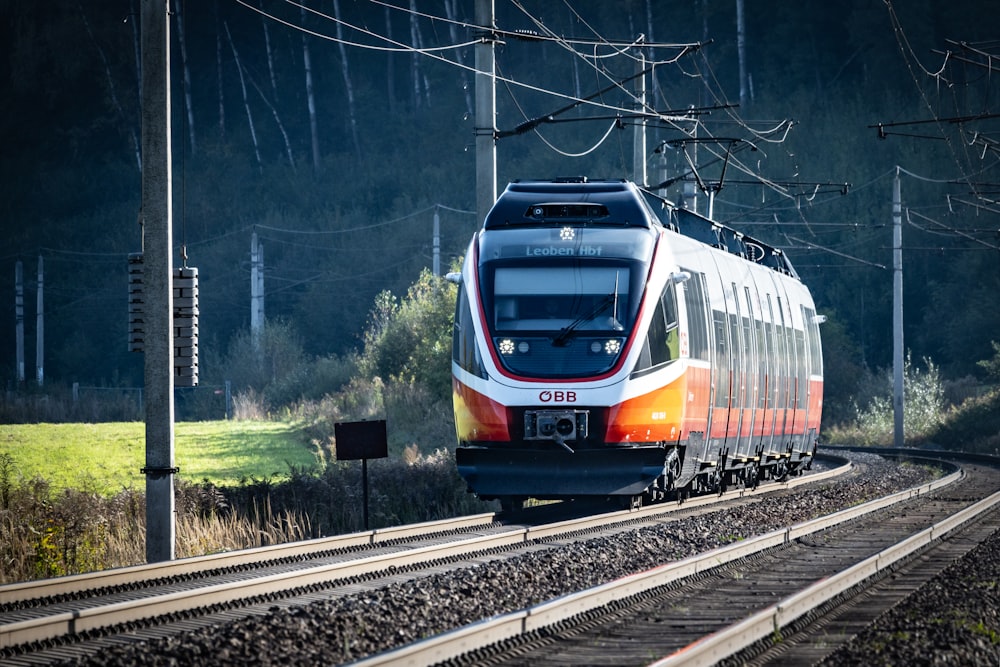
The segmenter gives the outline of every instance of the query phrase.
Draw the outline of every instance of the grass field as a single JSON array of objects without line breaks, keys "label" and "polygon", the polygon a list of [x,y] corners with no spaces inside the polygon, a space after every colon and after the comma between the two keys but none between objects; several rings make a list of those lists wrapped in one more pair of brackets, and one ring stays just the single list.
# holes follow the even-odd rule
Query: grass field
[{"label": "grass field", "polygon": [[[42,477],[56,489],[71,488],[109,494],[125,488],[145,489],[145,478],[139,471],[145,464],[145,425],[141,422],[90,424],[32,424],[0,425],[0,457],[8,463],[10,469],[6,471],[13,481]],[[179,477],[194,482],[207,479],[218,485],[236,485],[242,479],[275,477],[287,473],[291,466],[312,470],[317,464],[315,449],[293,425],[279,422],[233,421],[183,422],[175,424],[175,465],[180,468]]]}]

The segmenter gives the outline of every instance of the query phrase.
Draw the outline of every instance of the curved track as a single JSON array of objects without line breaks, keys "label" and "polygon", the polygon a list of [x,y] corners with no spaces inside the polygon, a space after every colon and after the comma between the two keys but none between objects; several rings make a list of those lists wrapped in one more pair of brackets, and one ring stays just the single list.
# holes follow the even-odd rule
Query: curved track
[{"label": "curved track", "polygon": [[898,494],[892,505],[884,499],[680,562],[473,626],[358,663],[365,666],[446,661],[458,664],[497,665],[647,665],[706,665],[728,660],[732,664],[811,664],[828,654],[882,609],[935,574],[1000,527],[1000,482],[996,461],[982,463],[965,460],[960,474],[913,494]]},{"label": "curved track", "polygon": [[677,505],[657,505],[630,512],[624,511],[552,521],[553,507],[517,516],[518,523],[503,522],[502,517],[490,514],[278,546],[0,587],[0,660],[14,664],[42,664],[59,659],[90,655],[111,643],[178,634],[245,615],[264,614],[276,604],[287,605],[303,604],[319,596],[342,595],[359,587],[377,587],[402,576],[443,566],[456,567],[474,560],[523,548],[538,549],[555,540],[590,536],[602,531],[620,531],[671,517],[702,511],[707,505],[748,503],[757,496],[840,474],[851,466],[846,466],[748,490],[735,489],[722,497],[703,497]]}]

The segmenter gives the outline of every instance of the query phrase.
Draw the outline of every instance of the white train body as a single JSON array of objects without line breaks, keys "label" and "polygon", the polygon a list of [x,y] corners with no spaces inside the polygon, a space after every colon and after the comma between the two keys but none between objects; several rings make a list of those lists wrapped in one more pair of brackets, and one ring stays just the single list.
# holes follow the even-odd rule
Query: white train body
[{"label": "white train body", "polygon": [[781,252],[694,214],[647,197],[632,182],[520,181],[509,185],[470,244],[460,277],[452,362],[458,469],[478,496],[506,500],[591,496],[656,497],[693,483],[710,489],[737,480],[753,484],[764,475],[780,476],[809,464],[814,454],[822,404],[822,368],[818,322],[812,298]]}]

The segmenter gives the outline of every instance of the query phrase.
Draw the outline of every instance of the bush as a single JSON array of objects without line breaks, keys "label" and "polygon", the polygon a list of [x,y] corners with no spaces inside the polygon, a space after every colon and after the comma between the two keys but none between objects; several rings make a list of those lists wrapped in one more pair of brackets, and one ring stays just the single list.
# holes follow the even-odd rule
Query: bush
[{"label": "bush", "polygon": [[[879,377],[869,373],[859,382],[858,395],[856,402],[856,419],[855,424],[827,430],[826,435],[830,441],[853,444],[886,446],[892,444],[894,438],[895,422],[893,402],[893,378],[891,372],[885,372]],[[904,406],[903,417],[905,437],[909,440],[923,440],[941,424],[945,410],[944,389],[937,366],[929,359],[925,358],[926,369],[922,370],[914,365],[908,353],[904,363]]]},{"label": "bush", "polygon": [[930,442],[947,448],[996,455],[1000,455],[1000,389],[994,389],[984,395],[972,397],[948,413],[943,421],[926,439]]},{"label": "bush", "polygon": [[440,400],[451,399],[451,342],[456,294],[456,287],[425,269],[408,291],[405,299],[399,304],[391,293],[383,292],[376,299],[370,314],[365,336],[365,348],[359,367],[363,374],[368,378],[381,377],[384,381],[393,380],[406,384],[420,384]]}]

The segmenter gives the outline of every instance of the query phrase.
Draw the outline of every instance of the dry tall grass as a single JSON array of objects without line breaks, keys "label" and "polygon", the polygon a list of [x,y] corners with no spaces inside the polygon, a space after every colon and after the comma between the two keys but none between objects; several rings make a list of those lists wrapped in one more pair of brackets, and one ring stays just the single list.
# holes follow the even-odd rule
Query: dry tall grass
[{"label": "dry tall grass", "polygon": [[[333,462],[320,474],[294,469],[283,479],[248,480],[235,489],[178,482],[176,488],[176,556],[180,558],[295,541],[362,530],[364,510],[360,464],[356,462]],[[45,480],[17,481],[8,473],[13,467],[0,461],[0,584],[61,576],[144,563],[145,559],[145,498],[141,492],[126,488],[112,497],[75,490],[55,492]],[[471,497],[456,470],[453,455],[445,450],[422,456],[414,445],[402,458],[370,462],[370,528],[377,528],[491,510],[490,506]]]}]

